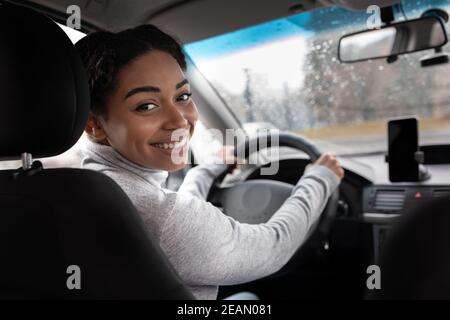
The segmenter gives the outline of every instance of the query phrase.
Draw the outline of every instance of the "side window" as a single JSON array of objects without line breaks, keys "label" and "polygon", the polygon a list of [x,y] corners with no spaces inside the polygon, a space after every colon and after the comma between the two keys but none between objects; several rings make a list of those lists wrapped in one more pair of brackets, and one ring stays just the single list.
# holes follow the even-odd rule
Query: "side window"
[{"label": "side window", "polygon": [[62,25],[58,23],[58,25],[59,25],[74,44],[85,36],[86,34],[77,30],[70,28],[64,25]]}]

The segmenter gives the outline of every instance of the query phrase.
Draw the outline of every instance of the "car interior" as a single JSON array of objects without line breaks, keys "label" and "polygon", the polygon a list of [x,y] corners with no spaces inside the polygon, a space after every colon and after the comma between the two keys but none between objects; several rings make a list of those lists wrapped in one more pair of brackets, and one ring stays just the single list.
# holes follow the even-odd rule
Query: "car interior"
[{"label": "car interior", "polygon": [[[182,44],[188,60],[188,76],[200,116],[196,141],[192,141],[192,158],[201,162],[221,141],[205,132],[210,127],[225,136],[228,129],[243,130],[246,140],[233,146],[235,155],[256,160],[216,177],[207,200],[241,223],[265,223],[284,202],[308,165],[326,151],[335,151],[346,175],[304,244],[284,267],[273,275],[248,283],[220,287],[218,300],[242,291],[253,292],[261,299],[421,299],[450,297],[450,281],[442,266],[437,277],[430,264],[447,266],[445,232],[450,204],[450,81],[447,76],[450,66],[448,39],[450,0],[294,0],[227,0],[0,0],[0,156],[0,205],[3,221],[0,225],[0,245],[3,258],[0,267],[0,299],[190,299],[194,298],[145,227],[132,203],[114,181],[101,173],[80,169],[80,149],[89,110],[89,92],[82,64],[72,43],[75,37],[102,30],[117,31],[144,24],[153,24],[174,35]],[[85,271],[82,291],[68,291],[66,287],[66,266],[76,262]],[[381,265],[383,291],[368,288],[369,266]],[[170,174],[166,188],[176,190],[191,166]],[[75,4],[81,11],[80,26],[76,32],[65,27]],[[278,129],[277,144],[262,147],[255,141]],[[405,284],[405,274],[417,276],[416,286]],[[267,176],[263,170],[276,164],[278,171]],[[259,146],[254,154],[249,151],[251,145]]]}]

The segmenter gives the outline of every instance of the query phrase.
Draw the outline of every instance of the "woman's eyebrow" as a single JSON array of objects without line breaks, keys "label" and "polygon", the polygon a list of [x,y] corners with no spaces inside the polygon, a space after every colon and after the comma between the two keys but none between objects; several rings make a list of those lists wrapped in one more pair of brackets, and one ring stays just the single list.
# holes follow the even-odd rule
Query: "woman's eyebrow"
[{"label": "woman's eyebrow", "polygon": [[179,89],[183,86],[190,83],[189,82],[187,79],[184,79],[176,85],[176,89]]},{"label": "woman's eyebrow", "polygon": [[126,94],[125,99],[126,99],[135,94],[143,92],[161,92],[160,88],[152,86],[144,86],[142,87],[138,87],[131,90]]},{"label": "woman's eyebrow", "polygon": [[[143,92],[161,92],[161,89],[157,87],[151,86],[141,86],[143,87],[138,87],[131,90],[126,94],[125,99],[129,98],[130,97],[135,94]],[[184,79],[176,85],[176,89],[178,89],[189,83],[190,82],[186,79]]]}]

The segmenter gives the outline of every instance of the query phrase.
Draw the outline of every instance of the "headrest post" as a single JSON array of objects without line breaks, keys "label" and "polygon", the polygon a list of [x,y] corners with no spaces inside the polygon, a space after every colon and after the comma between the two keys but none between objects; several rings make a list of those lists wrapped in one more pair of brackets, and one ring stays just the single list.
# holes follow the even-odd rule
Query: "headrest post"
[{"label": "headrest post", "polygon": [[32,155],[29,153],[22,153],[21,156],[22,162],[22,166],[23,170],[28,170],[32,168],[32,162],[33,164]]}]

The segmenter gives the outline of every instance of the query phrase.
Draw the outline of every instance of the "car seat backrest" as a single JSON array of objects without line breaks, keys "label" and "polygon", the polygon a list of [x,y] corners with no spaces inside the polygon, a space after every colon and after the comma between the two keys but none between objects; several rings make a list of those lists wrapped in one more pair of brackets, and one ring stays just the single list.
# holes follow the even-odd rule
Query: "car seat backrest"
[{"label": "car seat backrest", "polygon": [[422,199],[413,206],[406,208],[397,224],[389,231],[383,246],[380,264],[381,278],[381,290],[374,290],[368,298],[383,299],[450,299],[450,197],[429,199]]},{"label": "car seat backrest", "polygon": [[80,137],[86,124],[89,108],[89,95],[87,81],[79,56],[71,42],[57,24],[45,16],[24,7],[0,3],[0,160],[23,159],[23,167],[15,170],[1,170],[0,176],[0,298],[13,299],[21,298],[102,299],[189,299],[193,298],[165,257],[161,249],[146,229],[131,201],[114,181],[101,173],[83,169],[45,169],[39,161],[32,162],[32,157],[47,157],[57,155],[69,149]]}]

